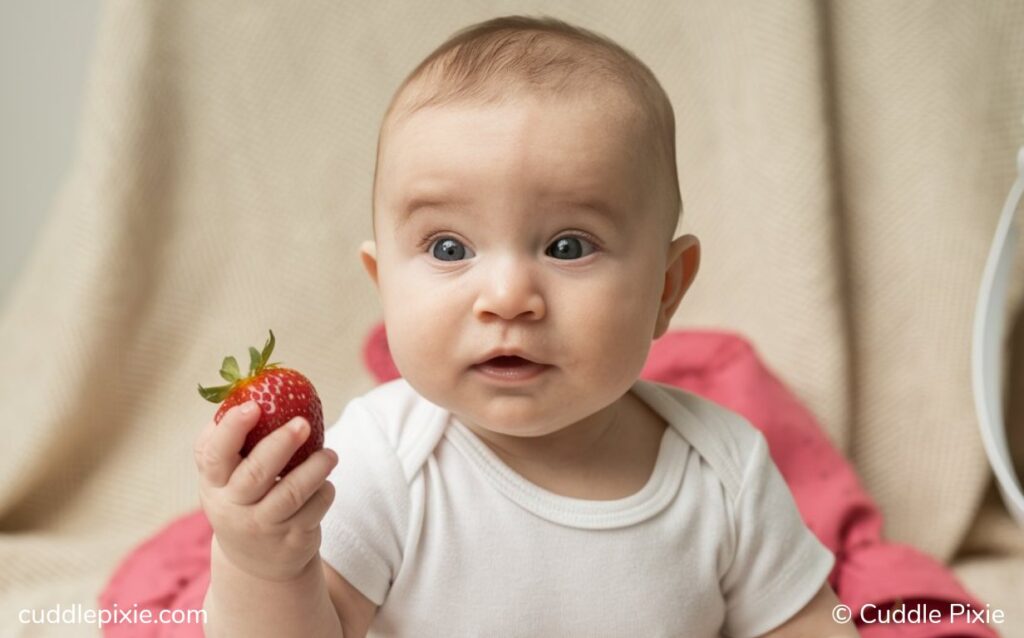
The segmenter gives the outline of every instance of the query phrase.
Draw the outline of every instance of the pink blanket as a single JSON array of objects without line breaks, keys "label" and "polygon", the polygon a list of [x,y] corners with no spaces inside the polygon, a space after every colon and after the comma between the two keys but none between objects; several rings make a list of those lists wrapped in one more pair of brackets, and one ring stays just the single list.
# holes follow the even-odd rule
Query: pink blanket
[{"label": "pink blanket", "polygon": [[[881,538],[882,521],[879,510],[859,482],[853,468],[831,444],[810,413],[760,361],[752,346],[739,335],[716,331],[674,331],[655,342],[641,377],[650,380],[675,385],[714,401],[742,415],[765,434],[773,458],[791,490],[805,523],[838,558],[828,580],[842,602],[853,610],[855,620],[866,605],[865,616],[878,618],[871,610],[888,610],[904,603],[905,609],[940,610],[941,622],[857,624],[864,638],[940,638],[951,637],[992,638],[998,635],[987,625],[969,622],[966,615],[952,620],[948,614],[953,602],[975,609],[984,609],[943,565],[909,546],[887,542]],[[200,609],[209,583],[209,556],[212,531],[201,509],[177,519],[130,552],[120,564],[98,599],[103,610],[151,609],[154,619],[160,610]],[[103,629],[106,638],[202,637],[201,625],[169,624],[107,624]],[[399,377],[388,350],[382,323],[369,333],[364,348],[365,364],[380,383]]]}]

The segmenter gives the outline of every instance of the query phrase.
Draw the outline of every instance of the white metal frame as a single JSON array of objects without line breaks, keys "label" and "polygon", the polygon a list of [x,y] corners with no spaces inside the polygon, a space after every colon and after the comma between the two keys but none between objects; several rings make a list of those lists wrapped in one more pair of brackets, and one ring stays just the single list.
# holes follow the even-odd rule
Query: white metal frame
[{"label": "white metal frame", "polygon": [[1007,430],[1002,401],[1004,386],[1005,321],[1007,294],[1016,245],[1017,233],[1015,218],[1024,193],[1024,146],[1017,153],[1018,176],[1007,197],[987,260],[976,306],[973,330],[972,361],[972,376],[975,404],[984,447],[1004,502],[1010,513],[1024,527],[1024,491],[1014,469],[1007,441]]}]

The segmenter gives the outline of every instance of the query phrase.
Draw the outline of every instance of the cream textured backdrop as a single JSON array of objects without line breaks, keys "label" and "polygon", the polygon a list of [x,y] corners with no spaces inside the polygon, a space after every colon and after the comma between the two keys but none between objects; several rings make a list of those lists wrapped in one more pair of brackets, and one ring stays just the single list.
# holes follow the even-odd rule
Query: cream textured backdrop
[{"label": "cream textured backdrop", "polygon": [[[668,2],[629,4],[606,0],[571,5],[542,2],[353,3],[145,2],[110,0],[104,5],[75,162],[21,279],[0,314],[0,420],[4,447],[0,479],[0,635],[51,635],[15,622],[15,609],[80,603],[90,608],[118,559],[143,538],[199,504],[191,443],[213,411],[194,386],[216,382],[221,357],[261,345],[270,327],[278,337],[278,358],[315,379],[331,424],[349,399],[374,385],[361,363],[361,339],[380,316],[380,306],[356,256],[359,243],[370,236],[370,192],[377,128],[392,91],[418,61],[458,27],[506,13],[549,14],[604,33],[638,54],[657,74],[675,104],[680,179],[686,212],[680,230],[702,238],[702,268],[673,325],[738,330],[816,414],[832,439],[849,456],[886,515],[886,534],[954,565],[972,592],[1007,612],[1006,636],[1024,636],[1024,540],[994,496],[973,410],[969,372],[971,320],[984,260],[1024,133],[1024,4],[1017,2]],[[1024,269],[1017,263],[1011,310],[1021,307]],[[1024,406],[1017,406],[1011,428],[1024,430]],[[1018,374],[1007,394],[1024,393],[1024,374]]]}]

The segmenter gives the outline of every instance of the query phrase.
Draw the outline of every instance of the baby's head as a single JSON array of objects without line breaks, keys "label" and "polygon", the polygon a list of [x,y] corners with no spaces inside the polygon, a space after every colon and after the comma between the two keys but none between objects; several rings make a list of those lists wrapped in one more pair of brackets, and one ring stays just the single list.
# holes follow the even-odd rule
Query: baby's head
[{"label": "baby's head", "polygon": [[[492,20],[460,31],[428,56],[399,87],[384,117],[379,138],[373,192],[374,240],[361,246],[362,262],[379,290],[391,354],[402,376],[425,398],[492,432],[517,436],[542,436],[577,422],[619,400],[639,377],[653,339],[661,336],[699,268],[699,242],[692,234],[672,240],[682,211],[675,161],[674,118],[670,101],[649,69],[631,54],[605,38],[552,19],[512,17]],[[524,358],[547,365],[539,375],[513,383],[495,380],[473,366],[501,348],[518,350]]]}]

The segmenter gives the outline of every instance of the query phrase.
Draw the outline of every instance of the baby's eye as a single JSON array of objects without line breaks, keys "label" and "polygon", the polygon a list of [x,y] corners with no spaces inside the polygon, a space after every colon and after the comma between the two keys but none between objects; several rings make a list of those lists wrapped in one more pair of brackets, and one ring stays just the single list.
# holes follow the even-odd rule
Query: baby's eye
[{"label": "baby's eye", "polygon": [[554,251],[547,254],[560,259],[567,259],[571,260],[580,258],[590,254],[593,250],[584,254],[582,244],[589,244],[593,248],[594,245],[584,237],[576,235],[568,235],[558,238],[551,246]]},{"label": "baby's eye", "polygon": [[432,251],[432,255],[440,261],[458,261],[466,257],[466,252],[472,253],[473,252],[456,239],[449,237],[445,237],[433,243]]},{"label": "baby's eye", "polygon": [[[561,260],[570,260],[579,259],[595,251],[594,243],[582,236],[576,235],[565,235],[556,240],[546,253]],[[457,239],[450,237],[442,237],[432,243],[431,249],[432,256],[440,261],[453,262],[472,257],[474,253]],[[584,245],[591,245],[590,252],[583,248]]]}]

